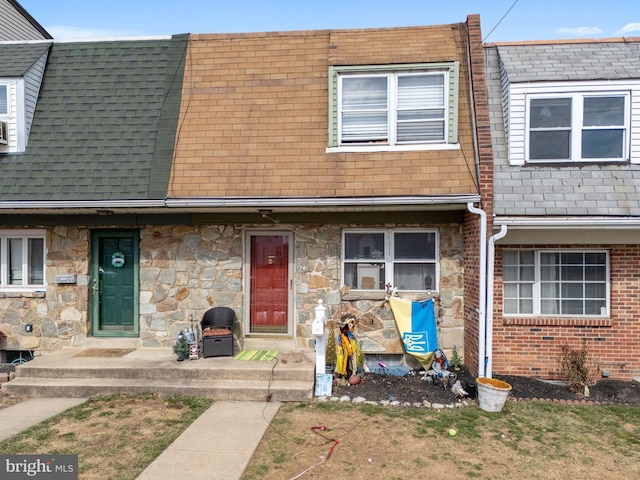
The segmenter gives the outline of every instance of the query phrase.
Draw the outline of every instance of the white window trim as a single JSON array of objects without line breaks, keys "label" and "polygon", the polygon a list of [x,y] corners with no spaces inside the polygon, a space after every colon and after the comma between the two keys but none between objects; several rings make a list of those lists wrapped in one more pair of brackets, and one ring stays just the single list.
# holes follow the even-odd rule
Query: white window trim
[{"label": "white window trim", "polygon": [[[534,270],[533,293],[533,313],[526,313],[514,314],[504,312],[504,302],[502,315],[506,318],[529,318],[533,317],[546,318],[608,318],[610,315],[611,304],[610,283],[610,271],[611,267],[609,251],[600,249],[540,249],[519,248],[515,249],[505,249],[505,251],[534,251]],[[605,301],[606,305],[605,310],[601,315],[552,314],[541,314],[541,285],[540,270],[541,266],[540,257],[542,253],[573,253],[604,253],[606,256],[606,297]],[[504,286],[505,282],[503,277],[502,283],[503,291],[503,303],[504,301]],[[526,282],[509,282],[512,283],[528,283]]]},{"label": "white window trim", "polygon": [[[526,95],[526,107],[525,128],[526,135],[525,144],[527,163],[580,163],[603,162],[627,162],[629,158],[630,120],[630,91],[603,91],[601,92],[569,92],[549,94],[532,94]],[[623,152],[621,158],[583,158],[581,150],[582,131],[586,129],[583,125],[583,100],[590,97],[621,97],[625,98],[624,115],[624,125],[616,128],[624,130]],[[529,153],[530,149],[530,137],[531,129],[530,125],[531,99],[571,98],[571,124],[569,128],[570,134],[569,159],[530,159]]]},{"label": "white window trim", "polygon": [[[46,230],[0,230],[0,292],[29,292],[44,291],[47,285],[46,276],[46,259],[47,255],[46,240]],[[13,238],[25,239],[32,238],[39,238],[43,240],[43,285],[10,285],[8,282],[9,271],[8,273],[8,244],[7,240]],[[25,264],[23,258],[23,278],[28,278],[28,263]],[[28,255],[28,249],[24,248],[23,256]]]},{"label": "white window trim", "polygon": [[[385,266],[385,272],[384,285],[393,285],[394,275],[394,266],[397,261],[393,257],[393,251],[394,233],[433,233],[435,236],[435,259],[431,259],[415,260],[415,262],[403,261],[403,263],[433,263],[435,266],[435,271],[434,288],[430,291],[435,292],[439,291],[440,265],[440,256],[439,233],[438,229],[420,228],[355,228],[342,230],[341,253],[341,282],[344,286],[345,270],[345,263],[367,263],[363,262],[346,261],[346,255],[345,251],[346,245],[345,238],[348,233],[384,233],[384,258],[382,259]],[[353,291],[375,291],[377,292],[384,291],[379,289],[371,290],[352,288]],[[427,292],[427,290],[399,290],[403,292]]]},{"label": "white window trim", "polygon": [[[448,150],[460,150],[458,139],[458,106],[460,61],[450,62],[395,65],[330,66],[329,71],[329,142],[325,153],[343,153],[399,151]],[[349,144],[341,145],[339,141],[340,133],[340,110],[339,106],[340,98],[338,85],[339,77],[343,75],[356,74],[364,76],[369,75],[400,74],[423,74],[422,73],[445,74],[445,123],[444,140],[440,142],[434,142],[396,145],[390,144]],[[395,108],[389,110],[395,113]]]},{"label": "white window trim", "polygon": [[7,112],[3,113],[4,112],[0,112],[0,120],[4,120],[4,121],[8,120],[11,114],[10,88],[10,84],[8,82],[0,80],[0,87],[5,87],[6,97],[5,99],[7,107]]},{"label": "white window trim", "polygon": [[26,145],[25,118],[25,83],[23,78],[15,79],[8,79],[0,79],[0,83],[7,86],[7,94],[8,110],[7,114],[0,114],[0,120],[7,122],[8,144],[0,144],[0,153],[11,153],[24,152]]},{"label": "white window trim", "polygon": [[509,164],[513,166],[521,166],[529,163],[538,165],[548,163],[563,163],[569,165],[585,163],[596,163],[606,161],[602,159],[590,159],[583,161],[542,160],[528,161],[528,102],[527,97],[534,96],[539,98],[572,94],[589,94],[599,96],[613,95],[622,93],[629,95],[626,103],[627,115],[626,121],[628,126],[625,142],[626,152],[626,159],[618,162],[623,163],[627,161],[633,164],[640,163],[640,79],[637,80],[591,81],[561,82],[520,83],[503,84],[503,89],[507,89],[505,115],[509,123],[505,127],[508,137]]}]

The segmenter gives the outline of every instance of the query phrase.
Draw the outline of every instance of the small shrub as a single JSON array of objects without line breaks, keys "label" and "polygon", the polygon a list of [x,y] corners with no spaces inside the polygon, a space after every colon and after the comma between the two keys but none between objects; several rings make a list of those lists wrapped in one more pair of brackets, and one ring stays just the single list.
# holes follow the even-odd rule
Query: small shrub
[{"label": "small shrub", "polygon": [[450,364],[454,369],[458,369],[461,368],[462,364],[462,360],[460,356],[459,355],[458,350],[456,345],[453,346],[452,357],[450,363]]},{"label": "small shrub", "polygon": [[561,373],[567,380],[569,389],[576,393],[583,394],[587,391],[590,380],[594,379],[598,369],[588,358],[588,350],[585,342],[579,349],[572,348],[567,345],[561,346]]}]

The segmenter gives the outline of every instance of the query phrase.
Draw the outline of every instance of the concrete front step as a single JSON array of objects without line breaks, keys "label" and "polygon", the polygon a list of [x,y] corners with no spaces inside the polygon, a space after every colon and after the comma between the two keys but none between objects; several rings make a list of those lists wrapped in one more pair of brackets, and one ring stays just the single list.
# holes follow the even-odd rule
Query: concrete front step
[{"label": "concrete front step", "polygon": [[178,362],[171,349],[157,349],[145,348],[134,350],[119,357],[86,356],[86,349],[64,348],[59,351],[35,359],[16,368],[15,379],[1,385],[3,392],[34,397],[83,397],[121,393],[134,393],[151,392],[161,394],[180,394],[199,395],[221,400],[265,401],[268,395],[273,401],[307,401],[312,399],[315,379],[314,365],[308,352],[289,352],[269,361],[240,361],[230,357],[214,357]]},{"label": "concrete front step", "polygon": [[311,401],[313,394],[313,385],[308,382],[288,381],[230,380],[216,380],[212,381],[176,379],[163,381],[158,379],[140,381],[139,379],[83,378],[31,378],[17,378],[2,385],[2,392],[13,395],[35,397],[56,397],[79,398],[102,395],[121,394],[138,394],[151,392],[161,395],[172,395],[176,394],[208,397],[216,400],[302,402]]}]

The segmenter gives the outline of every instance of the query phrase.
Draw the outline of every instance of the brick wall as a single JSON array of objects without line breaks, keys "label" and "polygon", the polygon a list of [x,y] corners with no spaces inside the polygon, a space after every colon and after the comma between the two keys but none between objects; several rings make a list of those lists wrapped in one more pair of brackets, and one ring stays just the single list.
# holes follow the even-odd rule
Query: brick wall
[{"label": "brick wall", "polygon": [[[492,216],[493,186],[493,156],[490,130],[489,113],[485,75],[484,57],[479,15],[468,15],[466,24],[469,44],[468,50],[475,117],[475,130],[477,154],[478,191],[481,196],[481,207],[486,213],[486,221],[490,226]],[[474,375],[478,375],[478,353],[479,311],[480,299],[483,292],[479,292],[480,270],[480,242],[486,242],[492,231],[487,226],[487,236],[481,239],[480,230],[481,219],[478,215],[467,213],[464,224],[465,280],[464,349],[465,353],[464,363]]]},{"label": "brick wall", "polygon": [[[557,318],[511,318],[502,316],[502,248],[496,248],[496,265],[494,290],[493,371],[498,374],[524,375],[555,379],[560,378],[561,346],[566,345],[579,349],[585,343],[590,361],[604,371],[609,371],[612,378],[627,379],[640,374],[640,245],[621,246],[610,248],[610,268],[611,306],[610,317],[605,319]],[[608,248],[590,245],[583,248]],[[529,245],[521,248],[543,248]]]}]

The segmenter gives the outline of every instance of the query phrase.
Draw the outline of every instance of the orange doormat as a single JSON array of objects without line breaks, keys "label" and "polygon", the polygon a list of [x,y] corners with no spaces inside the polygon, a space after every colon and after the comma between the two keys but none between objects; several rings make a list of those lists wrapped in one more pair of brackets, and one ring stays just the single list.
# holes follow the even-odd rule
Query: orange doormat
[{"label": "orange doormat", "polygon": [[122,357],[131,352],[135,350],[133,349],[105,348],[89,348],[73,355],[75,357],[100,357],[115,358]]}]

